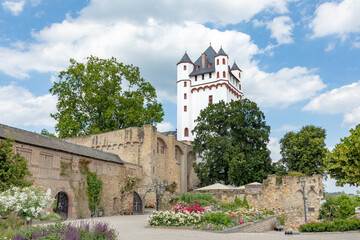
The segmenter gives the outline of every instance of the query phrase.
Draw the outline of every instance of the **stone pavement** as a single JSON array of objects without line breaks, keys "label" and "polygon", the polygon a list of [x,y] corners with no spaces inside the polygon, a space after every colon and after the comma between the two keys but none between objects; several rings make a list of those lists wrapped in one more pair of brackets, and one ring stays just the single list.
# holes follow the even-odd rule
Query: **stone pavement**
[{"label": "stone pavement", "polygon": [[239,233],[223,234],[203,231],[195,230],[173,229],[175,228],[146,228],[147,224],[146,217],[149,215],[132,215],[128,216],[117,216],[97,218],[92,220],[99,221],[107,221],[117,232],[120,240],[185,240],[226,240],[240,239],[249,240],[284,240],[282,239],[291,240],[356,240],[360,240],[360,231],[344,233],[302,233],[299,235],[285,235],[284,232],[277,232],[275,231],[263,233]]}]

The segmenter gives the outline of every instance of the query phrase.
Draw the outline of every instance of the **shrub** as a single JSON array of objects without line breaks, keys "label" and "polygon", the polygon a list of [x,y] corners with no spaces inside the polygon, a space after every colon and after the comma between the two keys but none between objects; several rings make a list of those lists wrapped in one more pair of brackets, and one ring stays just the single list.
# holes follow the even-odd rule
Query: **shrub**
[{"label": "shrub", "polygon": [[88,187],[87,188],[88,202],[89,208],[91,212],[92,216],[96,216],[98,208],[100,204],[101,199],[100,195],[102,188],[103,183],[100,177],[99,179],[96,172],[89,172],[87,176],[87,183]]},{"label": "shrub", "polygon": [[327,232],[342,231],[340,232],[360,229],[360,219],[339,219],[341,220],[336,220],[333,222],[311,222],[304,224],[299,227],[299,231],[302,232]]},{"label": "shrub", "polygon": [[180,196],[179,201],[188,203],[192,203],[195,200],[200,202],[198,203],[202,206],[206,206],[211,204],[214,200],[212,199],[212,195],[209,193],[185,193]]},{"label": "shrub", "polygon": [[1,193],[0,194],[0,214],[5,215],[10,212],[16,212],[19,216],[24,218],[28,221],[34,219],[38,219],[44,217],[49,213],[44,210],[50,207],[53,203],[54,199],[49,195],[44,193],[40,188],[36,187],[29,187],[21,189],[17,187],[13,187],[13,188]]},{"label": "shrub", "polygon": [[345,219],[355,214],[355,207],[359,206],[360,204],[359,198],[356,196],[350,196],[345,194],[341,194],[341,195],[335,197],[335,196],[328,195],[326,196],[326,200],[321,206],[320,210],[319,219],[326,219],[330,221],[330,220],[335,219]]},{"label": "shrub", "polygon": [[171,210],[172,211],[176,213],[180,212],[184,213],[185,212],[205,212],[205,209],[201,207],[199,201],[196,201],[196,200],[189,204],[185,202],[180,202],[172,207]]},{"label": "shrub", "polygon": [[197,212],[189,212],[185,211],[185,212],[163,211],[154,211],[147,219],[148,222],[150,226],[192,226],[198,224],[201,220],[201,218],[202,214]]}]

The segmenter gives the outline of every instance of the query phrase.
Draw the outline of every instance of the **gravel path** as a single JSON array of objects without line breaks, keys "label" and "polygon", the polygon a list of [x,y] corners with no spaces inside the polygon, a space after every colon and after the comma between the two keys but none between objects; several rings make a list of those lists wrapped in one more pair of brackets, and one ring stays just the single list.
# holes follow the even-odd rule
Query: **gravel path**
[{"label": "gravel path", "polygon": [[360,231],[355,232],[339,233],[302,233],[299,235],[285,235],[284,232],[277,232],[275,231],[263,233],[239,233],[223,234],[194,230],[159,228],[148,228],[146,219],[147,215],[132,215],[130,216],[117,216],[98,218],[94,220],[99,221],[107,221],[118,233],[119,239],[130,240],[184,240],[226,240],[238,239],[249,240],[259,240],[263,239],[276,240],[288,239],[295,240],[301,239],[306,240],[349,240],[360,240]]}]

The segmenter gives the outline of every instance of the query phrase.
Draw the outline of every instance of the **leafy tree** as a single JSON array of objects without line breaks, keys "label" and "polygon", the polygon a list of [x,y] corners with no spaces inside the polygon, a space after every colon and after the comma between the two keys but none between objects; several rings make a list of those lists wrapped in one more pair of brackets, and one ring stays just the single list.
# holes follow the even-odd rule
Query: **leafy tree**
[{"label": "leafy tree", "polygon": [[50,91],[53,95],[57,95],[58,99],[57,108],[58,112],[50,115],[57,121],[55,128],[58,133],[60,138],[93,134],[130,127],[141,126],[145,124],[154,124],[162,121],[164,113],[161,104],[156,102],[156,92],[154,87],[140,76],[139,68],[132,65],[127,65],[117,62],[115,58],[107,59],[100,59],[91,55],[85,64],[76,62],[74,59],[69,59],[71,64],[66,71],[59,72],[59,82],[55,82]]},{"label": "leafy tree", "polygon": [[4,140],[0,142],[0,192],[4,191],[11,188],[15,186],[20,187],[27,187],[31,185],[30,181],[25,179],[26,176],[31,176],[30,172],[27,165],[27,160],[18,154],[14,154],[13,150],[13,146],[12,144],[13,140],[9,139]]},{"label": "leafy tree", "polygon": [[203,161],[194,164],[194,168],[200,181],[201,186],[212,184],[219,181],[223,181],[229,184],[242,185],[250,182],[257,181],[261,182],[272,171],[270,155],[270,151],[266,148],[269,141],[270,127],[266,124],[264,115],[255,103],[247,99],[243,99],[235,102],[227,103],[220,101],[219,103],[210,105],[201,111],[199,116],[196,121],[197,125],[192,132],[196,135],[193,144],[194,151]]},{"label": "leafy tree", "polygon": [[57,138],[57,137],[54,133],[50,133],[47,129],[42,129],[41,131],[41,135],[47,136],[55,138]]},{"label": "leafy tree", "polygon": [[350,129],[350,136],[343,138],[340,143],[336,145],[332,152],[327,155],[326,162],[326,167],[330,176],[335,179],[338,186],[342,186],[347,183],[351,185],[360,186],[360,124],[354,129]]},{"label": "leafy tree", "polygon": [[324,174],[325,169],[324,160],[326,156],[327,152],[325,141],[326,135],[326,130],[322,128],[311,125],[303,126],[300,131],[296,133],[291,131],[286,134],[280,141],[281,154],[282,156],[281,163],[284,164],[288,171],[293,171],[297,172],[304,173],[309,176],[315,174]]}]

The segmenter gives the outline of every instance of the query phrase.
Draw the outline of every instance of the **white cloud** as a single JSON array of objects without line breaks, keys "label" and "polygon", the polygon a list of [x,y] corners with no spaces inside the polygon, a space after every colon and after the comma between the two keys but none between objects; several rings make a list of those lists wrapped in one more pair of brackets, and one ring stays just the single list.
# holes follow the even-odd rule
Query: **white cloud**
[{"label": "white cloud", "polygon": [[360,33],[360,0],[344,0],[340,2],[327,2],[322,4],[316,9],[315,13],[315,17],[310,24],[310,28],[314,31],[312,37],[321,37],[329,35],[336,35],[343,39],[345,39],[349,33]]},{"label": "white cloud", "polygon": [[309,111],[326,114],[335,114],[344,113],[344,119],[343,124],[348,124],[352,125],[360,123],[360,81],[349,85],[343,86],[324,93],[310,101],[302,110]]},{"label": "white cloud", "polygon": [[271,155],[270,156],[273,162],[276,162],[280,160],[281,159],[280,148],[280,144],[278,139],[270,137],[270,140],[267,147],[271,151]]},{"label": "white cloud", "polygon": [[254,100],[263,107],[272,107],[276,106],[281,108],[285,108],[294,103],[308,99],[316,95],[318,91],[322,90],[326,86],[322,81],[319,75],[314,75],[314,70],[308,69],[304,67],[284,68],[277,72],[273,73],[268,73],[260,71],[254,65],[254,67],[247,69],[247,80],[244,84],[244,89],[246,89],[247,97]]},{"label": "white cloud", "polygon": [[285,124],[287,125],[284,125],[277,129],[273,130],[273,132],[288,132],[296,130],[300,128],[299,126],[295,126],[290,124]]},{"label": "white cloud", "polygon": [[327,47],[325,49],[326,53],[327,52],[331,51],[335,49],[335,43],[329,43]]},{"label": "white cloud", "polygon": [[[0,71],[17,78],[29,78],[31,71],[50,73],[58,72],[67,67],[70,57],[82,62],[88,55],[93,55],[103,58],[117,57],[118,61],[139,66],[142,75],[156,87],[160,100],[166,100],[176,103],[176,65],[186,49],[194,62],[207,47],[210,41],[216,50],[222,45],[230,57],[231,63],[234,59],[244,71],[243,78],[244,91],[247,97],[256,101],[263,106],[276,107],[286,107],[290,104],[310,98],[325,86],[318,75],[315,75],[313,70],[302,67],[284,68],[276,72],[269,73],[259,70],[257,62],[253,60],[253,56],[262,53],[247,34],[235,31],[222,31],[208,28],[197,22],[184,21],[181,17],[187,19],[185,11],[180,11],[183,1],[179,1],[180,7],[175,8],[169,1],[162,0],[156,8],[146,1],[142,3],[154,11],[154,18],[151,11],[145,7],[140,9],[136,8],[133,2],[127,1],[122,3],[111,1],[92,1],[89,6],[82,10],[79,17],[74,19],[70,17],[60,23],[56,23],[37,32],[33,32],[33,41],[23,45],[24,49],[0,47]],[[208,12],[213,10],[219,15],[210,15],[201,12],[194,17],[200,21],[210,21],[228,23],[233,21],[228,16],[238,17],[236,21],[247,20],[256,13],[269,9],[279,12],[286,12],[286,0],[238,1],[227,0],[227,4],[217,1],[211,2],[204,8]],[[166,22],[168,10],[173,14],[173,21]],[[244,2],[249,4],[248,8],[240,8]],[[131,6],[141,12],[128,11]],[[228,9],[228,12],[215,10],[215,8]],[[160,6],[162,7],[160,15],[155,14]],[[186,7],[190,12],[196,10]],[[248,17],[240,16],[242,12]],[[175,12],[183,14],[179,17]],[[141,18],[147,18],[142,22]],[[124,15],[119,13],[124,11]],[[220,20],[222,15],[224,19]]]},{"label": "white cloud", "polygon": [[254,26],[264,26],[271,31],[271,37],[276,39],[279,45],[282,44],[286,44],[293,43],[292,35],[292,31],[294,27],[294,24],[290,18],[291,17],[285,16],[275,17],[272,21],[263,22],[256,20],[253,21]]},{"label": "white cloud", "polygon": [[21,0],[19,1],[6,1],[2,2],[2,7],[7,10],[8,10],[15,16],[19,15],[22,12],[26,1],[25,0]]},{"label": "white cloud", "polygon": [[48,94],[41,96],[36,97],[32,94],[25,88],[14,85],[9,85],[7,86],[0,86],[0,122],[4,124],[12,125],[31,126],[48,126],[53,127],[55,124],[55,120],[50,117],[50,113],[56,113],[56,104],[57,100],[55,96]]},{"label": "white cloud", "polygon": [[157,131],[161,132],[165,132],[169,131],[174,130],[174,128],[171,123],[167,122],[164,122],[157,124]]}]

